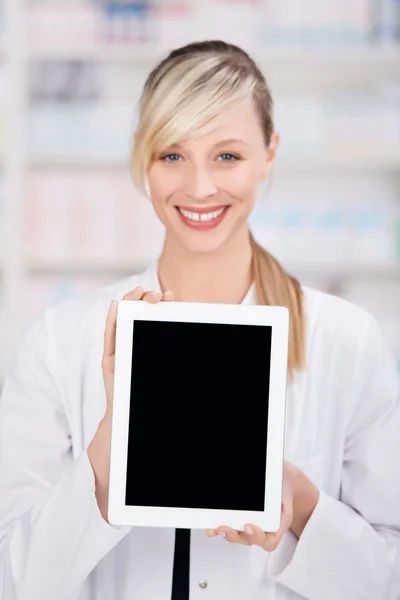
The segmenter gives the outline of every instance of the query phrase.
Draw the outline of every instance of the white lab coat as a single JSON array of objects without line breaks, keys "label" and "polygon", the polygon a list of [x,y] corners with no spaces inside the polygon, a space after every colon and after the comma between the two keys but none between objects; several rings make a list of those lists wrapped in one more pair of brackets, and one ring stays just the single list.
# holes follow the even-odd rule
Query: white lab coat
[{"label": "white lab coat", "polygon": [[[259,548],[231,544],[220,537],[209,539],[203,530],[192,531],[190,587],[190,600],[293,600],[304,597],[310,600],[375,600],[400,598],[400,582],[398,553],[400,536],[400,426],[399,379],[394,360],[384,342],[376,320],[364,310],[334,296],[304,287],[307,328],[307,373],[298,374],[288,388],[285,445],[286,458],[300,466],[321,490],[319,501],[299,541],[288,531],[276,552],[268,553]],[[106,407],[101,368],[105,319],[111,299],[119,299],[139,283],[146,289],[159,289],[156,265],[152,265],[144,274],[131,277],[82,298],[65,301],[49,308],[28,327],[5,381],[0,407],[0,597],[4,600],[170,600],[174,543],[174,529],[113,527],[101,518],[94,495],[94,476],[86,451]],[[243,469],[239,467],[237,485],[252,486]],[[254,303],[254,290],[250,290],[245,302]]]}]

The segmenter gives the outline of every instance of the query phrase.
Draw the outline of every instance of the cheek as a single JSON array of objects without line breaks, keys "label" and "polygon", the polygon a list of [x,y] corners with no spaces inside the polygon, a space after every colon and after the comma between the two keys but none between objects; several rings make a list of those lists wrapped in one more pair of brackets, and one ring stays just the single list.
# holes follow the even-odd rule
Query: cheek
[{"label": "cheek", "polygon": [[157,211],[162,210],[167,200],[174,191],[174,183],[171,179],[169,173],[164,171],[161,166],[155,165],[148,171],[148,179],[150,194],[153,204]]},{"label": "cheek", "polygon": [[242,167],[233,169],[225,174],[224,180],[224,189],[233,196],[242,201],[248,203],[254,202],[257,191],[259,177],[251,167],[243,165]]}]

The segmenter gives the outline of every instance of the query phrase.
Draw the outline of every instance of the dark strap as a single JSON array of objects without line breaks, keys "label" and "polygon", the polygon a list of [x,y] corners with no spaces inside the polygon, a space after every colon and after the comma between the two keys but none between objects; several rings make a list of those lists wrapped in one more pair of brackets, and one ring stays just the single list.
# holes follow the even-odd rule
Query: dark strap
[{"label": "dark strap", "polygon": [[189,600],[190,560],[190,529],[176,529],[175,536],[175,548],[173,569],[172,590],[171,600]]}]

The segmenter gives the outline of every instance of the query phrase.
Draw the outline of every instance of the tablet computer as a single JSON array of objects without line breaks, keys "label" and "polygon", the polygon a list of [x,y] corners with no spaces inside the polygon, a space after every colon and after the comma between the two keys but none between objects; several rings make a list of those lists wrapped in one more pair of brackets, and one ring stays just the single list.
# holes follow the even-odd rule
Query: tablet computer
[{"label": "tablet computer", "polygon": [[114,525],[151,526],[185,528],[215,528],[224,524],[241,531],[249,521],[271,533],[279,529],[281,517],[285,408],[287,377],[289,313],[285,307],[172,302],[150,304],[143,301],[120,301],[117,318],[108,520]]}]

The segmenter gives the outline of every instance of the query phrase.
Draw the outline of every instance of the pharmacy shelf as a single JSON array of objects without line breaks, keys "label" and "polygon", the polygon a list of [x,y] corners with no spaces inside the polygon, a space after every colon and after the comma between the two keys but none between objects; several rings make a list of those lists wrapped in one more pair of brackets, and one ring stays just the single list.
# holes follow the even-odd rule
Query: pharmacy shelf
[{"label": "pharmacy shelf", "polygon": [[33,46],[25,53],[25,60],[56,61],[81,60],[87,61],[111,62],[129,62],[147,65],[160,59],[166,52],[156,48],[154,44],[120,45],[105,43],[100,43],[93,46],[79,47],[59,46]]},{"label": "pharmacy shelf", "polygon": [[381,157],[371,158],[343,158],[339,159],[335,157],[317,157],[314,159],[303,159],[281,160],[277,159],[275,167],[277,171],[306,171],[321,172],[325,171],[332,172],[363,172],[372,173],[370,172],[382,173],[386,172],[392,175],[396,175],[400,176],[400,149],[399,156],[386,159]]},{"label": "pharmacy shelf", "polygon": [[64,261],[58,260],[38,260],[27,262],[27,274],[31,276],[44,275],[75,276],[98,275],[108,275],[116,274],[122,276],[144,271],[152,260],[150,257],[148,261],[140,260],[141,261],[129,260],[117,260],[113,261],[89,260]]},{"label": "pharmacy shelf", "polygon": [[[400,146],[397,156],[349,157],[323,156],[322,154],[314,157],[278,157],[273,168],[278,172],[309,171],[367,172],[386,173],[400,176]],[[33,170],[50,170],[54,169],[71,170],[96,170],[113,169],[122,170],[129,168],[130,162],[129,157],[125,160],[118,157],[103,158],[93,157],[69,157],[45,156],[32,157],[27,160],[27,167]]]},{"label": "pharmacy shelf", "polygon": [[[317,45],[309,47],[286,47],[266,46],[248,50],[266,76],[270,86],[275,94],[294,89],[299,92],[306,92],[312,90],[335,91],[344,85],[353,89],[369,87],[390,81],[400,82],[400,46],[383,47],[371,45],[323,47]],[[121,46],[106,44],[98,46],[82,48],[60,47],[33,47],[26,55],[26,60],[45,61],[87,61],[102,65],[125,64],[129,69],[136,68],[148,71],[167,55],[169,50],[158,48],[153,45]]]},{"label": "pharmacy shelf", "polygon": [[355,264],[328,265],[330,263],[319,264],[292,262],[287,263],[282,260],[282,265],[291,273],[298,276],[304,275],[330,279],[357,279],[380,280],[391,280],[400,281],[400,264],[388,265],[389,264],[381,265]]},{"label": "pharmacy shelf", "polygon": [[[102,275],[115,274],[123,276],[143,271],[154,258],[149,257],[147,261],[143,260],[139,261],[131,260],[110,261],[90,260],[74,261],[42,260],[32,261],[27,264],[27,271],[30,276],[43,275],[77,276],[90,274],[95,275]],[[400,279],[400,263],[391,265],[337,264],[318,264],[299,262],[289,262],[281,261],[285,268],[293,274],[301,274],[314,275],[319,277],[336,278]]]},{"label": "pharmacy shelf", "polygon": [[67,157],[47,156],[43,155],[39,157],[31,157],[27,159],[26,164],[27,168],[35,171],[44,170],[92,170],[98,170],[111,169],[122,170],[129,168],[130,162],[129,155],[125,161],[119,157],[111,157],[107,158],[91,157],[88,156],[84,157],[78,156],[74,157],[68,156]]},{"label": "pharmacy shelf", "polygon": [[[398,68],[400,59],[400,45],[377,45],[373,44],[349,46],[325,46],[321,45],[299,46],[270,46],[258,47],[248,50],[260,64],[286,66],[293,64],[300,66],[303,70],[312,66],[352,69],[360,67],[372,69],[380,69],[384,67]],[[62,60],[91,60],[111,62],[117,61],[148,64],[158,60],[167,54],[170,49],[159,47],[155,43],[137,44],[114,44],[106,43],[93,46],[79,47],[59,46],[32,46],[26,55],[26,59],[33,60],[57,61]]]}]

